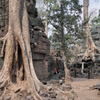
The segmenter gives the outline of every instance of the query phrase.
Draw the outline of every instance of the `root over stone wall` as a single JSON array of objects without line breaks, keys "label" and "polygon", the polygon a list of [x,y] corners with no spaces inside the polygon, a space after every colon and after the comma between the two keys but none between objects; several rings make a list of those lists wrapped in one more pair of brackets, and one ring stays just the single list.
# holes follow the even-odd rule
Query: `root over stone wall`
[{"label": "root over stone wall", "polygon": [[[45,29],[41,19],[39,18],[38,17],[38,13],[36,8],[35,7],[36,1],[34,0],[32,0],[32,3],[31,0],[26,0],[27,11],[29,16],[28,15],[29,21],[29,25],[30,37],[30,41],[32,52],[32,54],[34,65],[35,70],[38,77],[41,81],[46,80],[47,80],[48,76],[48,60],[50,47],[50,43],[48,39],[47,38],[46,34],[44,32],[45,30],[43,29]],[[2,37],[7,33],[8,29],[8,20],[9,14],[8,16],[9,8],[8,10],[9,6],[8,8],[9,4],[8,6],[9,3],[6,3],[10,0],[0,0],[0,37]],[[1,57],[0,60],[0,70],[3,64],[3,57]],[[3,44],[0,40],[0,52]]]}]

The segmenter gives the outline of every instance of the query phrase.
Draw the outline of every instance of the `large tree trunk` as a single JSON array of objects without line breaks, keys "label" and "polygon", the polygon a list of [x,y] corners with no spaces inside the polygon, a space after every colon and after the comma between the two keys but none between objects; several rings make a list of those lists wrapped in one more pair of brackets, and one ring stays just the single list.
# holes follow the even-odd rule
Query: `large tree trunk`
[{"label": "large tree trunk", "polygon": [[86,51],[83,58],[86,62],[88,59],[92,59],[92,61],[95,61],[95,59],[94,55],[99,52],[97,49],[97,48],[94,43],[92,39],[90,30],[88,20],[88,12],[89,0],[83,0],[84,8],[84,21],[85,27],[86,41]]},{"label": "large tree trunk", "polygon": [[[27,83],[27,88],[25,85],[25,87],[28,91],[32,93],[33,98],[36,100],[41,100],[41,98],[38,94],[37,92],[40,88],[45,86],[39,81],[35,73],[33,66],[31,50],[30,45],[30,38],[29,31],[28,20],[26,8],[25,4],[25,0],[9,0],[9,22],[8,33],[2,38],[1,39],[6,47],[5,48],[5,54],[3,68],[1,69],[0,76],[0,87],[4,87],[7,83],[16,84],[19,86],[20,86],[23,81],[26,85]],[[22,87],[24,87],[23,85]]]},{"label": "large tree trunk", "polygon": [[71,78],[69,68],[68,70],[66,63],[67,65],[66,60],[66,55],[65,50],[66,52],[64,42],[64,33],[63,29],[64,31],[63,25],[64,27],[63,22],[63,18],[64,14],[63,9],[63,1],[61,0],[61,37],[62,49],[62,53],[64,65],[65,77],[65,82],[67,83],[71,81]]},{"label": "large tree trunk", "polygon": [[65,77],[65,83],[68,83],[72,81],[72,77],[71,79],[69,68],[68,70],[66,62],[66,57],[64,53],[64,50],[63,53],[63,59],[64,65]]}]

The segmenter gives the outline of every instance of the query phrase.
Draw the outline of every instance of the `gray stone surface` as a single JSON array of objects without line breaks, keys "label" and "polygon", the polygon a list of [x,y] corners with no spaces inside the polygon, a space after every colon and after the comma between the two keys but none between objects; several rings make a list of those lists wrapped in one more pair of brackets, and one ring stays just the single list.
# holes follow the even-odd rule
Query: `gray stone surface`
[{"label": "gray stone surface", "polygon": [[41,18],[38,18],[38,14],[37,10],[35,6],[36,3],[35,0],[33,0],[34,4],[31,4],[31,2],[28,2],[28,0],[27,1],[27,9],[29,16],[29,28],[30,32],[31,44],[32,53],[33,61],[34,68],[37,75],[40,80],[43,81],[47,80],[48,76],[48,63],[47,65],[48,61],[48,58],[50,50],[50,43],[45,33],[44,32],[45,28],[43,23],[42,22]]},{"label": "gray stone surface", "polygon": [[100,90],[100,83],[99,83],[95,85],[94,84],[93,88]]}]

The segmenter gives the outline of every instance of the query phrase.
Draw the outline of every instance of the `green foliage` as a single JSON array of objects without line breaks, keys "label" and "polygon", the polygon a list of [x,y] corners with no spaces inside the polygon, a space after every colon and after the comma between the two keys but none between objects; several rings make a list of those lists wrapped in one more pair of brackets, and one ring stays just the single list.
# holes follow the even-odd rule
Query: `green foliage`
[{"label": "green foliage", "polygon": [[100,25],[100,9],[99,12],[98,16],[93,18],[91,21],[90,27],[92,30],[95,26]]},{"label": "green foliage", "polygon": [[[81,11],[82,5],[79,4],[79,0],[63,0],[63,5],[62,3],[63,9],[63,15],[61,15],[61,11],[60,6],[61,8],[60,3],[60,1],[56,3],[51,3],[50,6],[51,4],[49,11],[49,23],[52,24],[52,25],[56,31],[60,34],[61,32],[61,22],[63,21],[63,25],[64,29],[66,30],[64,34],[70,34],[71,39],[73,36],[71,38],[71,35],[78,36],[78,35],[80,31],[79,26],[80,28],[80,24],[79,24],[81,19],[80,14],[83,12]],[[62,20],[61,21],[61,17],[63,17],[63,20]]]},{"label": "green foliage", "polygon": [[[55,37],[60,44],[60,46],[61,48],[63,44],[64,45],[66,49],[66,52],[70,52],[67,55],[69,58],[69,60],[72,56],[73,57],[73,55],[71,55],[70,51],[70,47],[74,45],[75,45],[81,41],[81,39],[85,39],[85,37],[82,25],[80,24],[82,23],[81,20],[82,20],[80,14],[81,16],[82,10],[81,11],[82,5],[79,4],[79,0],[62,0],[62,4],[63,12],[61,12],[61,0],[44,0],[44,10],[43,8],[44,13],[44,17],[43,18],[45,22],[46,16],[46,4],[48,4],[48,22],[51,26],[52,24],[53,30],[54,31],[56,31],[54,32],[56,33],[49,37],[49,40],[52,41],[52,37],[53,38]],[[61,40],[61,23],[63,23],[64,35],[64,42],[62,45]]]},{"label": "green foliage", "polygon": [[48,40],[49,39],[50,42],[52,40],[52,36],[49,36]]},{"label": "green foliage", "polygon": [[[61,43],[61,48],[62,46],[63,45],[66,51],[67,56],[66,54],[66,56],[68,61],[67,62],[71,59],[71,57],[75,56],[73,55],[72,55],[70,51],[70,47],[71,47],[79,43],[81,40],[82,38],[84,41],[85,37],[82,25],[81,22],[82,24],[81,19],[82,21],[80,14],[81,16],[82,10],[81,11],[82,5],[79,4],[79,0],[62,0],[63,1],[62,4],[63,12],[61,12],[61,4],[60,2],[61,0],[57,0],[57,2],[52,3],[51,1],[49,5],[50,9],[49,7],[49,22],[53,27],[57,34],[54,35],[56,36],[52,36],[57,38],[60,43],[61,41],[61,23],[63,23],[64,35],[64,43]],[[54,1],[56,0],[52,0]]]}]

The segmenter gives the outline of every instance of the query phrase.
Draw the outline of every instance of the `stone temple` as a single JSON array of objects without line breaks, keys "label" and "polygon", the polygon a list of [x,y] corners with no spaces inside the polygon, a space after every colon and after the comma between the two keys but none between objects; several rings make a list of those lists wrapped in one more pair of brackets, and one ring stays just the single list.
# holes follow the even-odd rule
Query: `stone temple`
[{"label": "stone temple", "polygon": [[[91,75],[91,76],[96,77],[100,77],[100,53],[96,53],[94,56],[95,58],[95,62],[89,61],[85,62],[84,65],[84,72],[87,73],[89,72]],[[82,63],[83,55],[85,51],[85,50],[81,53],[77,55],[79,56],[77,56],[72,64],[70,64],[70,69],[72,76],[75,76],[75,72],[77,75],[77,73],[81,75],[79,76],[83,75],[81,73]],[[95,45],[96,45],[99,50],[100,50],[100,25],[95,26],[92,30],[91,28],[91,35]],[[83,77],[85,76],[84,74]]]},{"label": "stone temple", "polygon": [[[45,29],[44,24],[43,24],[41,19],[39,18],[38,17],[38,13],[36,7],[35,9],[36,1],[34,0],[32,0],[32,3],[31,0],[26,0],[26,5],[29,18],[29,25],[30,37],[30,41],[32,53],[33,61],[34,68],[38,78],[42,81],[43,81],[47,80],[48,76],[48,61],[50,49],[50,43],[45,33],[44,34]],[[8,29],[9,19],[8,21],[9,17],[9,0],[0,0],[0,38],[4,36],[5,36],[6,32],[7,34]],[[2,68],[3,62],[3,58],[4,57],[0,58],[0,69]],[[0,40],[0,52],[2,48],[2,43]]]}]

